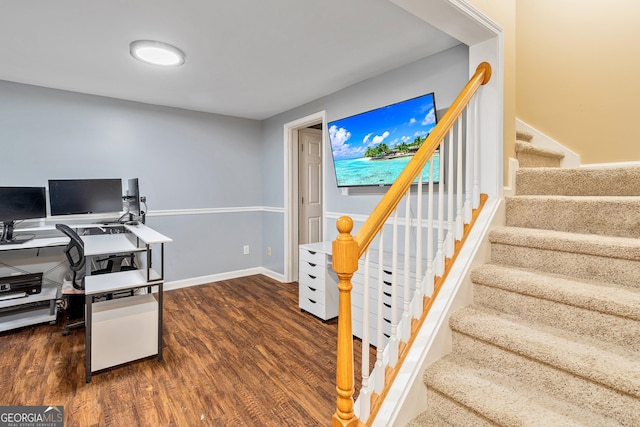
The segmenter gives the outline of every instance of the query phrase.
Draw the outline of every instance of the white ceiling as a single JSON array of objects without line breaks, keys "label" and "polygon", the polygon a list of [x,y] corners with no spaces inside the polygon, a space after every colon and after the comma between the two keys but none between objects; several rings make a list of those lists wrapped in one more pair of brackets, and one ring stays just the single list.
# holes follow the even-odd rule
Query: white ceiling
[{"label": "white ceiling", "polygon": [[[455,46],[460,43],[386,0],[35,0],[0,0],[0,80],[4,80],[186,109],[257,119],[264,119],[385,72]],[[129,43],[138,39],[151,39],[171,43],[185,52],[186,62],[182,67],[165,69],[140,63],[129,55]]]}]

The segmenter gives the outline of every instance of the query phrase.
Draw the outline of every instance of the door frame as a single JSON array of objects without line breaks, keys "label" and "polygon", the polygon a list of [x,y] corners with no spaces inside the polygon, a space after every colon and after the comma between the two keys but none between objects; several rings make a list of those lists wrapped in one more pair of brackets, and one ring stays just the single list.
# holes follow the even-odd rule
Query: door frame
[{"label": "door frame", "polygon": [[284,204],[285,208],[284,215],[284,282],[298,281],[298,159],[298,130],[313,125],[321,123],[322,127],[322,195],[323,204],[322,209],[322,237],[326,236],[326,199],[325,195],[326,157],[326,139],[327,135],[326,128],[326,111],[323,110],[284,124]]}]

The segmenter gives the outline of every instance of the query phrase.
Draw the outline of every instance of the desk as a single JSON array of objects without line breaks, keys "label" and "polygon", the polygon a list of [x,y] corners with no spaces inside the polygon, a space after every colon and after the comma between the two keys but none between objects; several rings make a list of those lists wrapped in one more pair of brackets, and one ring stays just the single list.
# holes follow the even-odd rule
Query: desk
[{"label": "desk", "polygon": [[[90,382],[92,372],[157,354],[158,360],[162,361],[162,328],[164,269],[164,244],[173,240],[142,224],[125,226],[127,233],[81,236],[84,243],[85,256],[90,257],[133,252],[146,252],[147,257],[145,268],[134,270],[91,276],[88,271],[85,277],[85,300],[86,304],[85,327],[85,353],[86,383]],[[158,286],[157,302],[150,293],[121,299],[94,302],[94,297],[119,291],[153,287]],[[160,273],[151,267],[151,245],[160,245]],[[150,334],[149,330],[156,332]]]},{"label": "desk", "polygon": [[[164,244],[173,240],[143,224],[124,225],[124,232],[110,234],[109,228],[114,226],[122,228],[122,224],[109,225],[84,223],[80,224],[67,224],[72,228],[79,229],[98,228],[107,234],[81,236],[84,243],[85,256],[89,258],[117,254],[138,252],[146,254],[146,262],[142,269],[90,276],[90,263],[87,259],[87,274],[85,278],[85,296],[86,308],[85,321],[86,381],[90,382],[92,372],[157,354],[158,360],[162,360],[162,339],[164,264]],[[54,285],[43,285],[41,293],[22,298],[0,300],[0,331],[56,320],[56,301],[58,297],[58,288]],[[37,238],[18,244],[0,245],[0,251],[8,251],[65,246],[69,240],[66,236]],[[94,297],[124,290],[133,290],[147,287],[148,294],[113,300],[94,302]],[[152,266],[151,245],[160,245],[160,267],[159,272]],[[50,232],[56,229],[52,224],[27,229],[31,232]],[[150,291],[154,286],[158,287],[157,301]],[[146,329],[155,331],[153,340]]]}]

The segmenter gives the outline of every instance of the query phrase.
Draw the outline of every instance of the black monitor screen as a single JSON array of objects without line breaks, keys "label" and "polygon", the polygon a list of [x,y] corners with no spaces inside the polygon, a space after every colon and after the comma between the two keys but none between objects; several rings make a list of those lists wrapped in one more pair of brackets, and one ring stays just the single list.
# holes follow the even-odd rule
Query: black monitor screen
[{"label": "black monitor screen", "polygon": [[0,221],[5,222],[29,219],[46,218],[46,199],[44,187],[0,187]]},{"label": "black monitor screen", "polygon": [[49,192],[51,215],[91,214],[92,213],[113,213],[122,211],[123,207],[122,192],[122,184],[121,179],[73,179],[69,180],[49,180]]}]

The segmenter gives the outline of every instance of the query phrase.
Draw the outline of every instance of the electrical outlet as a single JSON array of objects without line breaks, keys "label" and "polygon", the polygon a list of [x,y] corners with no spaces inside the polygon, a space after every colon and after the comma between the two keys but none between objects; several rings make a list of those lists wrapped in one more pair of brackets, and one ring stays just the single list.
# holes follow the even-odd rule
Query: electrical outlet
[{"label": "electrical outlet", "polygon": [[272,252],[271,247],[268,247],[267,250],[267,255],[270,256],[271,256]]},{"label": "electrical outlet", "polygon": [[246,255],[250,253],[249,246],[250,245],[246,245],[243,247],[243,251],[244,255]]}]

